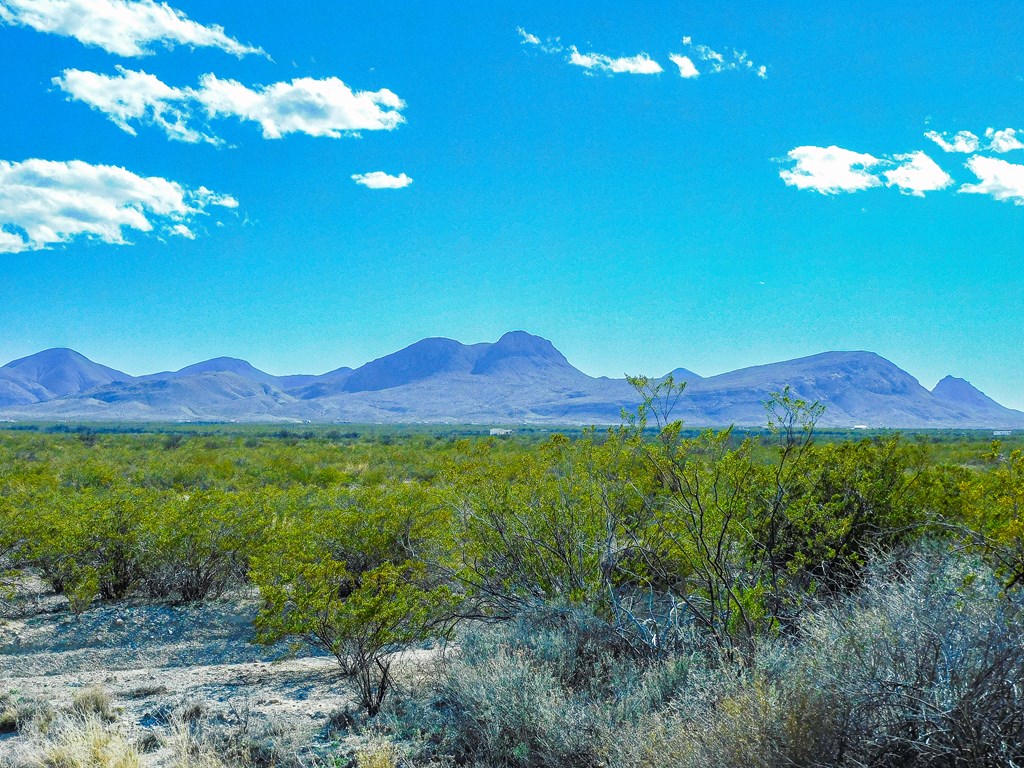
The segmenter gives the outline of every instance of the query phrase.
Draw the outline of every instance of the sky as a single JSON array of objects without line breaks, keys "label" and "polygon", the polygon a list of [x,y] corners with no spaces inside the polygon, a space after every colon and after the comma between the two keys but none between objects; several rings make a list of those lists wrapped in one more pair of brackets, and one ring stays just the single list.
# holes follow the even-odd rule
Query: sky
[{"label": "sky", "polygon": [[592,375],[657,374],[682,366],[704,375],[831,350],[874,350],[931,386],[946,374],[961,376],[1010,407],[1024,407],[1024,6],[1018,3],[888,2],[448,2],[296,0],[287,4],[192,0],[0,0],[0,362],[61,345],[131,374],[178,368],[215,355],[238,356],[271,373],[317,373],[374,359],[430,335],[485,342],[518,328],[549,338],[577,367]]}]

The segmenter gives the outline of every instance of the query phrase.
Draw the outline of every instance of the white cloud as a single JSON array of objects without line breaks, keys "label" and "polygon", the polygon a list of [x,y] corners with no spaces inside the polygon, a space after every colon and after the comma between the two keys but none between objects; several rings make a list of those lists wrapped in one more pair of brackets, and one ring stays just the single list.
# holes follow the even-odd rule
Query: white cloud
[{"label": "white cloud", "polygon": [[215,138],[187,125],[192,117],[188,103],[196,95],[189,89],[179,89],[167,85],[154,76],[142,71],[133,71],[117,65],[118,77],[73,69],[65,70],[61,76],[53,78],[52,82],[75,100],[80,101],[103,113],[120,128],[132,135],[137,135],[131,121],[155,125],[166,132],[170,138],[191,143],[202,141],[221,143]]},{"label": "white cloud", "polygon": [[203,25],[191,20],[183,13],[162,2],[151,0],[0,0],[0,23],[27,26],[38,31],[72,37],[86,45],[97,46],[112,54],[129,57],[151,54],[155,43],[170,48],[177,44],[199,47],[215,47],[237,56],[264,52],[259,48],[243,44],[227,35],[222,27],[215,25]]},{"label": "white cloud", "polygon": [[835,146],[826,147],[802,146],[789,151],[788,158],[794,162],[793,168],[780,171],[780,176],[787,185],[802,189],[809,189],[824,194],[858,191],[882,185],[881,179],[865,170],[877,165],[883,161],[868,154],[858,153]]},{"label": "white cloud", "polygon": [[337,138],[364,130],[392,130],[405,121],[400,111],[406,104],[387,88],[376,91],[354,91],[340,79],[332,77],[323,79],[303,78],[251,88],[233,80],[221,79],[212,74],[202,75],[197,88],[178,88],[167,85],[153,75],[118,67],[119,74],[112,76],[72,69],[66,70],[52,81],[72,98],[102,112],[125,131],[135,135],[134,123],[157,126],[172,139],[190,142],[222,143],[205,125],[214,118],[231,118],[258,123],[265,138],[276,139],[290,133],[304,133],[311,136]]},{"label": "white cloud", "polygon": [[1024,148],[1024,143],[1022,143],[1018,137],[1018,131],[1012,128],[1008,128],[1001,130],[997,130],[989,127],[985,132],[985,137],[989,139],[989,149],[999,153],[1003,153]]},{"label": "white cloud", "polygon": [[657,74],[663,71],[662,67],[645,53],[641,53],[635,56],[614,58],[598,53],[580,53],[574,45],[568,60],[570,64],[582,67],[591,71],[601,71],[611,74],[625,73],[632,74]]},{"label": "white cloud", "polygon": [[188,223],[211,206],[238,207],[234,197],[217,194],[203,187],[193,190],[159,177],[141,177],[121,167],[91,164],[77,160],[65,162],[30,159],[23,162],[0,161],[0,254],[42,249],[83,236],[114,244],[126,244],[124,228],[149,233],[157,227],[168,234],[194,238]]},{"label": "white cloud", "polygon": [[351,177],[356,183],[371,189],[400,189],[408,186],[414,181],[404,172],[397,176],[391,175],[382,171],[375,171],[363,174],[355,174]]},{"label": "white cloud", "polygon": [[[713,49],[706,45],[695,43],[691,36],[684,36],[682,40],[683,45],[687,47],[692,55],[700,61],[708,65],[705,71],[714,74],[729,71],[748,71],[762,79],[767,79],[767,66],[753,63],[747,52],[730,49],[727,53],[722,53]],[[682,65],[680,67],[682,75]]]},{"label": "white cloud", "polygon": [[1017,205],[1024,205],[1024,165],[1010,163],[1002,159],[979,156],[973,156],[966,162],[966,167],[978,177],[979,182],[975,184],[966,184],[960,187],[958,192],[965,193],[987,194],[1000,201],[1011,201]]},{"label": "white cloud", "polygon": [[968,131],[961,131],[953,135],[946,133],[941,133],[931,130],[923,134],[928,138],[934,142],[947,153],[970,153],[978,150],[980,142],[979,137],[973,133]]},{"label": "white cloud", "polygon": [[693,62],[688,56],[677,54],[670,54],[669,59],[677,65],[681,77],[688,79],[699,77],[699,72]]},{"label": "white cloud", "polygon": [[943,189],[953,184],[953,179],[927,155],[922,150],[907,154],[894,155],[892,159],[901,163],[897,167],[884,173],[888,186],[897,186],[903,194],[923,197],[925,192]]},{"label": "white cloud", "polygon": [[[541,39],[536,35],[529,33],[522,27],[516,27],[522,43],[532,45],[547,53],[561,53],[568,50],[567,63],[587,69],[589,73],[600,72],[611,74],[658,74],[664,71],[660,63],[646,53],[625,57],[616,57],[594,52],[582,52],[575,46],[564,47],[558,37]],[[725,53],[718,52],[705,45],[695,43],[690,36],[682,37],[682,43],[687,49],[686,53],[669,53],[668,57],[678,69],[681,77],[687,79],[695,78],[704,73],[719,73],[729,71],[747,71],[762,79],[767,79],[768,70],[766,66],[754,64],[747,52],[730,49]]]},{"label": "white cloud", "polygon": [[405,120],[399,111],[406,106],[396,94],[387,89],[354,92],[340,79],[333,77],[323,79],[299,78],[288,83],[280,82],[256,89],[251,89],[233,80],[221,80],[211,73],[201,77],[198,98],[210,116],[228,116],[260,123],[265,138],[279,138],[287,133],[299,132],[314,136],[337,138],[364,130],[392,130]]},{"label": "white cloud", "polygon": [[521,42],[523,44],[538,45],[542,44],[540,38],[535,35],[528,32],[521,26],[517,28],[517,32],[522,39]]}]

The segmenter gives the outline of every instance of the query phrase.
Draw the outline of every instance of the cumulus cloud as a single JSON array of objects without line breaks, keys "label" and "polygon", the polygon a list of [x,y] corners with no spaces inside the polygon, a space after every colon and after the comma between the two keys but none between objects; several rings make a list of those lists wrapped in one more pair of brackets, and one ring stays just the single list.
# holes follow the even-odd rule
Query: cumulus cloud
[{"label": "cumulus cloud", "polygon": [[627,73],[632,74],[657,74],[663,71],[659,63],[650,58],[646,53],[641,53],[634,56],[614,58],[603,54],[595,53],[580,53],[576,47],[572,45],[570,55],[568,60],[570,64],[582,67],[590,71],[602,71],[609,74]]},{"label": "cumulus cloud", "polygon": [[240,57],[249,54],[263,54],[262,49],[241,43],[227,34],[219,25],[204,25],[191,20],[182,12],[164,3],[151,0],[0,0],[0,23],[30,27],[38,31],[71,37],[86,45],[99,47],[112,54],[129,57],[151,54],[155,44],[170,48],[177,44],[198,47],[214,47]]},{"label": "cumulus cloud", "polygon": [[406,106],[397,95],[388,89],[355,92],[337,77],[320,79],[302,78],[251,89],[233,80],[221,80],[211,73],[201,77],[198,99],[210,116],[231,116],[260,123],[265,138],[279,138],[288,133],[299,132],[314,136],[337,138],[364,130],[392,130],[405,120],[399,111]]},{"label": "cumulus cloud", "polygon": [[951,185],[954,180],[939,165],[921,150],[907,154],[894,155],[892,159],[900,163],[897,167],[884,173],[888,186],[897,186],[903,194],[923,197],[925,192],[943,189]]},{"label": "cumulus cloud", "polygon": [[695,78],[699,76],[699,72],[691,59],[687,56],[679,54],[670,54],[669,59],[678,67],[680,76],[686,79]]},{"label": "cumulus cloud", "polygon": [[883,161],[871,155],[847,150],[833,145],[829,147],[805,146],[795,148],[788,153],[788,157],[793,163],[793,167],[780,171],[780,176],[787,185],[818,192],[822,194],[833,194],[858,191],[882,185],[881,178],[865,170],[879,164]]},{"label": "cumulus cloud", "polygon": [[403,172],[397,176],[391,175],[382,171],[375,171],[362,174],[355,174],[350,177],[357,183],[371,189],[400,189],[409,186],[414,180]]},{"label": "cumulus cloud", "polygon": [[367,130],[392,130],[405,121],[400,111],[406,104],[387,88],[376,91],[354,91],[340,79],[332,77],[322,79],[302,78],[251,88],[233,80],[217,78],[213,73],[202,76],[197,87],[178,88],[167,85],[151,74],[119,67],[117,76],[71,69],[52,80],[72,100],[80,101],[103,113],[123,130],[135,135],[135,124],[152,125],[161,129],[172,139],[194,143],[200,141],[222,143],[206,125],[213,118],[234,118],[259,124],[265,138],[276,139],[290,133],[303,133],[311,136],[337,138]]},{"label": "cumulus cloud", "polygon": [[0,253],[14,253],[42,249],[81,237],[90,238],[113,244],[126,244],[125,229],[148,233],[157,228],[167,234],[191,238],[195,236],[188,224],[211,206],[234,208],[239,204],[232,196],[218,194],[204,187],[193,190],[160,177],[141,177],[121,167],[91,164],[77,160],[65,162],[30,159],[22,162],[0,161]]},{"label": "cumulus cloud", "polygon": [[947,153],[969,153],[977,151],[980,145],[979,137],[970,131],[961,131],[955,134],[941,133],[931,130],[923,134],[928,138],[934,142]]},{"label": "cumulus cloud", "polygon": [[1011,163],[1001,159],[973,155],[966,163],[966,167],[978,177],[978,183],[962,185],[958,191],[962,193],[987,194],[1000,201],[1010,201],[1017,205],[1024,205],[1024,165]]},{"label": "cumulus cloud", "polygon": [[688,75],[683,73],[683,66],[675,59],[680,58],[689,61],[692,69],[696,74],[697,69],[692,60],[694,58],[707,65],[701,70],[713,74],[731,71],[748,71],[762,79],[767,79],[767,66],[755,64],[746,51],[739,51],[733,48],[723,53],[715,50],[704,44],[695,43],[690,35],[682,38],[682,42],[690,55],[673,54],[669,57],[679,65],[682,77],[691,77],[696,75]]},{"label": "cumulus cloud", "polygon": [[989,149],[995,152],[1003,153],[1024,148],[1024,144],[1018,137],[1018,131],[1012,128],[1008,128],[1000,130],[989,128],[985,132],[985,136],[989,141]]}]

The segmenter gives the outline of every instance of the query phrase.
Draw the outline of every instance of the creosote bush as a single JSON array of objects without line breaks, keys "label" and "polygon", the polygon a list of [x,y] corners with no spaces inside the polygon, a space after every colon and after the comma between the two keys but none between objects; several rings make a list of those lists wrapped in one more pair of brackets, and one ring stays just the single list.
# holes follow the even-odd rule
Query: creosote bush
[{"label": "creosote bush", "polygon": [[[243,587],[259,590],[258,639],[314,646],[338,659],[339,685],[350,685],[362,713],[334,724],[344,732],[383,734],[379,750],[338,759],[489,766],[951,766],[1021,765],[1024,477],[1020,444],[914,440],[891,434],[822,440],[816,425],[822,409],[786,389],[770,398],[767,431],[687,430],[671,413],[685,393],[674,381],[637,378],[642,404],[618,429],[509,440],[430,435],[280,429],[182,435],[0,435],[0,591],[6,575],[43,580],[80,615],[104,601],[151,599],[181,604],[210,599]],[[200,716],[176,729],[180,765],[261,765],[285,758],[219,733]],[[79,718],[101,719],[103,708],[80,706]]]}]

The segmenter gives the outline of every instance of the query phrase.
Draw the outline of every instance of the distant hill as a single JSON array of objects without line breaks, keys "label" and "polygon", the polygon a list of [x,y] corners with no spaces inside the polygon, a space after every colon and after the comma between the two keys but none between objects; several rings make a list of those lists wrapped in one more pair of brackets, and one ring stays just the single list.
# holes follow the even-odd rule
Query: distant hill
[{"label": "distant hill", "polygon": [[138,378],[144,380],[163,380],[188,377],[204,373],[231,373],[251,381],[270,384],[276,384],[279,378],[255,368],[248,361],[230,357],[219,357],[190,365],[173,372],[164,372],[146,375]]},{"label": "distant hill", "polygon": [[826,406],[823,423],[839,425],[894,426],[925,426],[935,423],[952,423],[956,420],[947,405],[937,400],[915,378],[887,360],[872,352],[854,351],[850,352],[829,352],[788,361],[747,368],[699,380],[688,387],[687,392],[697,410],[719,422],[750,424],[764,419],[763,402],[769,392],[780,391],[789,384],[793,394],[809,402],[819,401]]},{"label": "distant hill", "polygon": [[[625,379],[594,378],[575,368],[550,341],[523,331],[511,331],[492,343],[466,344],[447,338],[428,338],[356,368],[336,368],[327,373],[273,376],[238,358],[219,357],[176,370],[136,377],[97,364],[71,350],[49,350],[0,367],[0,416],[17,419],[116,420],[228,420],[251,421],[547,423],[618,424],[622,409],[634,409],[639,397]],[[931,392],[893,363],[869,351],[831,352],[704,377],[682,367],[671,372],[675,380],[688,384],[672,415],[692,426],[727,425],[759,426],[765,423],[764,401],[788,385],[794,396],[826,405],[822,426],[1024,428],[1024,413],[1002,406],[960,378],[946,377]]]},{"label": "distant hill", "polygon": [[1013,423],[1014,419],[1019,416],[1020,412],[1003,406],[976,388],[964,379],[946,375],[932,390],[932,395],[968,419],[986,419],[994,422],[1001,421],[1007,424]]},{"label": "distant hill", "polygon": [[666,374],[661,378],[667,379],[669,375],[673,377],[674,382],[678,384],[695,382],[703,378],[699,375],[685,368],[679,367]]},{"label": "distant hill", "polygon": [[71,349],[57,348],[46,350],[11,362],[0,368],[0,406],[35,403],[81,393],[90,389],[117,381],[124,382],[131,381],[133,377],[125,373],[96,363]]}]

